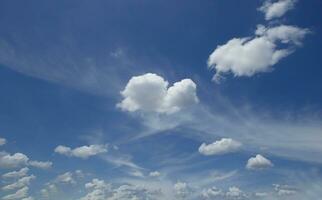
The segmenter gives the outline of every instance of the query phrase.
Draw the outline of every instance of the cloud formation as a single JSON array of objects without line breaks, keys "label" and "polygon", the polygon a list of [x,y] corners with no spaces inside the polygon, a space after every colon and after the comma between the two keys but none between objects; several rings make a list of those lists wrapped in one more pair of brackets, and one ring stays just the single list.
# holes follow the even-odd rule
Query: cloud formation
[{"label": "cloud formation", "polygon": [[263,12],[265,15],[265,19],[268,20],[272,20],[272,19],[281,17],[288,11],[294,8],[294,6],[296,2],[296,0],[279,0],[274,2],[271,0],[266,0],[263,5],[259,8],[259,11]]},{"label": "cloud formation", "polygon": [[31,166],[42,169],[48,169],[52,167],[53,163],[49,161],[44,161],[46,162],[42,161],[30,161],[29,160],[28,165]]},{"label": "cloud formation", "polygon": [[10,155],[9,153],[5,152],[0,152],[0,168],[16,168],[20,166],[26,165],[29,160],[29,158],[25,155],[21,153],[17,153]]},{"label": "cloud formation", "polygon": [[26,176],[29,171],[29,168],[25,167],[23,168],[18,171],[14,171],[6,173],[1,176],[4,178],[12,178],[14,179],[19,178],[25,176]]},{"label": "cloud formation", "polygon": [[259,154],[258,153],[255,157],[251,157],[248,161],[246,167],[247,169],[254,170],[259,170],[268,168],[273,167],[273,163],[269,160],[263,156]]},{"label": "cloud formation", "polygon": [[175,82],[172,87],[168,87],[169,83],[160,76],[156,74],[150,73],[146,74],[132,77],[127,84],[125,88],[121,93],[124,99],[116,105],[124,111],[132,112],[139,111],[147,112],[168,113],[174,113],[199,102],[198,98],[196,94],[196,84],[190,79],[184,79],[178,82]]},{"label": "cloud formation", "polygon": [[108,145],[95,145],[83,146],[72,149],[69,147],[61,145],[60,145],[56,147],[54,151],[55,152],[59,154],[71,157],[76,157],[84,159],[86,159],[92,156],[94,156],[98,154],[105,153],[108,151],[107,146]]},{"label": "cloud formation", "polygon": [[[217,70],[213,79],[218,82],[222,79],[222,74],[231,73],[235,76],[239,77],[241,76],[245,76],[249,77],[261,72],[268,72],[272,70],[272,66],[279,62],[283,58],[289,55],[294,51],[296,47],[300,46],[303,39],[309,32],[309,30],[300,28],[295,26],[285,25],[281,25],[273,27],[266,27],[262,25],[258,25],[254,37],[234,38],[230,40],[225,44],[218,46],[209,57],[208,62],[208,68]],[[280,44],[284,44],[282,48]]]},{"label": "cloud formation", "polygon": [[199,152],[204,155],[208,156],[213,155],[220,155],[228,153],[237,151],[242,145],[241,143],[230,138],[221,138],[223,139],[219,140],[207,145],[206,143],[202,143],[200,147],[199,148]]}]

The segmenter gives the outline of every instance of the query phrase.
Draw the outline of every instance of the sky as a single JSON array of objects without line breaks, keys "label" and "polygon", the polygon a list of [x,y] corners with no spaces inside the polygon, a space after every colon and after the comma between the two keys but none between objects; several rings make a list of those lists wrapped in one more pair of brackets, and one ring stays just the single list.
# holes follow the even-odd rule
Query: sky
[{"label": "sky", "polygon": [[322,39],[321,12],[322,4],[321,0],[201,0],[168,0],[109,1],[103,0],[32,0],[28,1],[2,0],[0,4],[0,155],[0,199],[7,200],[223,200],[302,200],[320,199],[322,193],[322,79]]}]

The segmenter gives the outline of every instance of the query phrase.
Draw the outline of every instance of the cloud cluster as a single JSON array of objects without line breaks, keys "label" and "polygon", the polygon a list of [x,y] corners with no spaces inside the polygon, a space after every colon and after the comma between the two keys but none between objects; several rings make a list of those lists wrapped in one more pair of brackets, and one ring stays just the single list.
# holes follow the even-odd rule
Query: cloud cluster
[{"label": "cloud cluster", "polygon": [[148,112],[167,113],[173,113],[181,110],[194,104],[198,103],[198,98],[196,94],[196,84],[190,79],[184,79],[178,82],[175,82],[172,87],[168,87],[169,83],[160,76],[156,74],[150,73],[146,74],[132,77],[127,84],[125,88],[121,93],[124,99],[119,103],[118,102],[117,107],[121,108],[122,110],[131,112],[138,111]]},{"label": "cloud cluster", "polygon": [[263,5],[258,9],[265,14],[265,19],[267,20],[271,20],[275,18],[281,17],[288,11],[294,8],[294,6],[296,2],[296,0],[279,0],[275,2],[272,2],[272,0],[266,0]]},{"label": "cloud cluster", "polygon": [[246,167],[247,169],[254,170],[259,170],[268,168],[273,167],[273,163],[269,160],[263,156],[259,154],[258,153],[255,157],[251,157],[248,161]]},{"label": "cloud cluster", "polygon": [[245,192],[244,192],[239,188],[235,186],[232,186],[231,188],[230,186],[226,192],[222,190],[215,187],[209,188],[202,191],[201,195],[203,199],[212,199],[210,200],[219,199],[245,199],[247,196]]},{"label": "cloud cluster", "polygon": [[98,154],[105,153],[108,151],[107,146],[108,145],[94,145],[84,146],[78,147],[73,149],[69,147],[61,145],[60,145],[56,147],[54,151],[59,154],[71,157],[76,157],[84,159],[86,159],[92,156],[94,156]]},{"label": "cloud cluster", "polygon": [[[254,37],[234,38],[230,40],[225,44],[217,47],[209,57],[208,61],[208,65],[211,69],[215,69],[216,73],[214,77],[215,81],[219,82],[223,74],[231,72],[235,76],[252,76],[255,74],[262,72],[268,72],[272,70],[272,66],[279,62],[283,58],[289,55],[294,51],[295,47],[299,46],[304,37],[309,33],[309,29],[303,29],[295,26],[285,25],[281,25],[273,27],[265,27],[262,25],[258,25],[257,29]],[[283,43],[283,47],[278,44]]]},{"label": "cloud cluster", "polygon": [[6,200],[33,200],[33,198],[29,196],[29,186],[32,180],[33,180],[37,177],[33,175],[28,175],[29,168],[23,168],[18,171],[13,171],[2,175],[3,178],[7,180],[6,181],[7,183],[8,179],[12,180],[12,182],[8,184],[3,186],[1,189],[6,192],[12,192],[13,190],[17,190],[14,192],[6,195],[1,198],[1,199]]},{"label": "cloud cluster", "polygon": [[243,145],[241,143],[230,138],[221,138],[223,139],[219,140],[207,145],[206,143],[202,143],[200,147],[199,148],[199,152],[204,155],[208,156],[213,155],[220,155],[236,151]]}]

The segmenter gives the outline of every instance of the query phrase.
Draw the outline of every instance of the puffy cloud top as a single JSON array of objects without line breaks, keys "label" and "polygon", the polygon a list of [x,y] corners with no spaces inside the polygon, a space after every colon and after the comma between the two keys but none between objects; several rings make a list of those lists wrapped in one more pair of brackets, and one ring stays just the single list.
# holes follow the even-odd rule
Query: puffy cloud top
[{"label": "puffy cloud top", "polygon": [[210,144],[203,143],[199,148],[199,152],[202,154],[207,156],[212,155],[219,155],[228,153],[233,152],[238,150],[242,145],[241,143],[230,138],[221,138],[223,139],[214,142]]},{"label": "puffy cloud top", "polygon": [[265,18],[266,20],[270,20],[276,18],[281,17],[288,11],[294,8],[294,6],[296,2],[296,0],[281,0],[274,2],[270,1],[272,0],[268,0],[264,2],[264,4],[258,9],[265,14]]},{"label": "puffy cloud top", "polygon": [[107,150],[107,145],[95,145],[83,146],[72,149],[70,147],[62,146],[64,145],[60,145],[56,147],[54,151],[57,153],[67,156],[74,157],[78,157],[83,159],[87,159],[89,157],[94,156],[98,154],[105,153],[109,150]]},{"label": "puffy cloud top", "polygon": [[119,103],[118,102],[117,107],[121,108],[122,110],[131,112],[138,111],[150,112],[165,113],[171,113],[176,112],[184,108],[199,102],[196,93],[196,84],[190,79],[184,79],[180,81],[175,83],[170,87],[168,87],[169,83],[162,78],[162,77],[152,73],[148,73],[146,74],[132,77],[127,84],[125,88],[121,93],[124,99]]},{"label": "puffy cloud top", "polygon": [[251,157],[248,161],[246,167],[247,169],[254,170],[265,169],[271,167],[273,167],[273,163],[269,160],[263,156],[259,154],[258,153],[255,157]]},{"label": "puffy cloud top", "polygon": [[19,178],[27,175],[27,174],[29,170],[30,169],[26,167],[24,168],[23,168],[18,171],[14,171],[6,173],[1,176],[4,178]]}]

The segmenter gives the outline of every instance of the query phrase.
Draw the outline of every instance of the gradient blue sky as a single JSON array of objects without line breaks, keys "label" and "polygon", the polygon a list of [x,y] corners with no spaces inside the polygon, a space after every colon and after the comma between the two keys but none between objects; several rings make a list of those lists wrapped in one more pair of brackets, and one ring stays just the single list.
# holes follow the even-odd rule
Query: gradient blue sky
[{"label": "gradient blue sky", "polygon": [[[218,0],[186,1],[144,0],[133,1],[79,0],[33,0],[29,1],[1,0],[0,5],[0,140],[0,198],[26,200],[63,200],[190,199],[284,199],[300,200],[319,199],[322,194],[322,125],[321,121],[322,101],[322,25],[322,2],[318,0],[276,0],[272,1],[256,0]],[[275,63],[267,64],[258,55],[242,54],[241,45],[230,46],[226,45],[234,38],[252,42],[259,38],[279,49],[284,49],[289,53]],[[150,84],[168,81],[168,88],[177,83],[174,97],[165,97],[159,104],[150,100],[160,93]],[[285,13],[270,20],[260,8],[270,2],[270,7],[275,3],[286,3]],[[295,28],[294,32],[277,33],[284,36],[270,36],[269,31],[284,25]],[[120,103],[127,98],[132,98],[138,93],[137,106],[127,107]],[[250,167],[246,167],[257,154],[264,158]],[[202,143],[218,152],[206,153],[200,149]],[[264,35],[254,35],[260,24],[266,27]],[[134,76],[142,82],[134,89],[130,87]],[[225,73],[219,70],[220,62],[228,62]],[[260,56],[264,46],[251,46]],[[72,148],[64,152],[56,150],[59,145]],[[220,47],[226,47],[234,50],[219,54]],[[215,72],[224,77],[218,82],[213,80]],[[213,53],[219,53],[211,65],[208,60]],[[120,94],[128,85],[131,95]],[[247,66],[255,73],[245,75]],[[81,154],[72,149],[83,148]],[[20,171],[9,177],[8,172]],[[231,62],[238,62],[232,70]],[[229,144],[220,145],[227,138]],[[257,70],[260,65],[264,65],[264,70]],[[10,184],[14,185],[10,190],[5,187]],[[184,79],[191,82],[179,82]]]}]

